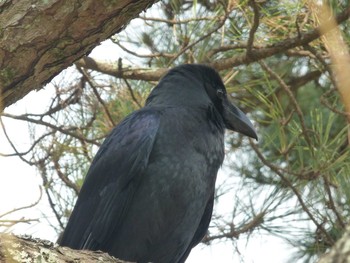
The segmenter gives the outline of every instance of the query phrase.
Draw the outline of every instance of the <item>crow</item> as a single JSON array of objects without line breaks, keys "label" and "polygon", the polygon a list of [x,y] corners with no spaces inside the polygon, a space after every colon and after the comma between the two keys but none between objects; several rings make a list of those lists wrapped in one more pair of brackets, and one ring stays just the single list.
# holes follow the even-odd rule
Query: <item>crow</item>
[{"label": "crow", "polygon": [[66,228],[60,241],[60,245],[75,249],[100,250],[123,260],[145,263],[150,262],[170,263],[185,262],[192,248],[200,242],[206,233],[211,219],[213,207],[216,176],[224,158],[224,133],[226,128],[257,139],[257,135],[250,121],[240,109],[229,102],[224,84],[218,73],[211,67],[199,64],[184,64],[171,69],[151,92],[143,108],[130,114],[111,131],[98,151],[89,169]]}]

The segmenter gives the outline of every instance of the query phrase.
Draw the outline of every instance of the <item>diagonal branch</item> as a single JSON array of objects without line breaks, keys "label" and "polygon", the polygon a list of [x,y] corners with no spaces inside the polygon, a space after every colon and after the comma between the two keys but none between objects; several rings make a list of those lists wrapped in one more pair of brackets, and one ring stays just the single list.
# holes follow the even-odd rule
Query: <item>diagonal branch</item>
[{"label": "diagonal branch", "polygon": [[295,185],[280,171],[279,167],[273,164],[266,159],[262,153],[258,148],[258,146],[254,144],[252,140],[249,140],[250,144],[260,160],[263,164],[269,168],[280,177],[283,182],[291,189],[297,198],[304,212],[306,213],[317,228],[317,229],[321,231],[330,244],[334,244],[335,242],[331,235],[327,232],[323,225],[319,223],[305,203],[301,194]]},{"label": "diagonal branch", "polygon": [[24,206],[16,208],[13,209],[2,214],[0,214],[0,218],[4,217],[8,215],[22,210],[27,209],[34,207],[41,201],[42,197],[42,189],[40,186],[39,189],[40,193],[39,196],[35,202],[31,204]]},{"label": "diagonal branch", "polygon": [[154,81],[158,81],[161,77],[163,75],[169,70],[165,68],[156,69],[156,70],[152,69],[142,68],[133,69],[129,68],[123,68],[121,71],[115,63],[109,63],[96,60],[90,57],[85,57],[78,60],[75,64],[76,66],[96,71],[119,78],[122,78],[134,80]]},{"label": "diagonal branch", "polygon": [[254,41],[255,34],[258,28],[259,24],[259,18],[260,14],[259,13],[259,9],[257,3],[256,4],[255,0],[250,0],[249,2],[252,7],[254,14],[254,18],[252,27],[249,33],[249,36],[247,44],[247,49],[246,56],[249,57],[253,55],[252,53],[252,49]]},{"label": "diagonal branch", "polygon": [[108,108],[106,104],[103,100],[98,92],[96,87],[97,85],[95,82],[85,70],[79,67],[77,67],[77,69],[82,75],[84,79],[88,82],[94,93],[97,99],[102,106],[105,114],[106,115],[108,120],[110,123],[110,127],[114,127],[116,125]]},{"label": "diagonal branch", "polygon": [[84,140],[95,145],[100,146],[100,145],[96,140],[85,138],[80,135],[77,133],[72,132],[71,130],[75,130],[79,129],[77,127],[73,127],[73,129],[68,128],[64,128],[60,126],[57,126],[48,122],[41,120],[36,119],[27,117],[24,115],[15,115],[6,113],[2,113],[2,116],[14,119],[19,120],[25,121],[44,126],[48,127],[54,130],[54,131],[58,131],[64,134],[71,136],[80,140]]},{"label": "diagonal branch", "polygon": [[193,47],[202,41],[210,36],[215,32],[216,32],[221,28],[223,27],[227,18],[229,13],[227,11],[225,15],[225,16],[219,18],[219,23],[216,27],[211,30],[206,34],[202,36],[191,44],[187,45],[178,52],[168,63],[168,65],[174,64],[172,63],[185,52],[189,49]]},{"label": "diagonal branch", "polygon": [[205,17],[197,17],[186,19],[179,20],[177,19],[171,19],[155,18],[151,17],[139,16],[139,18],[145,21],[162,22],[172,25],[179,24],[186,24],[191,22],[200,21],[212,21],[216,18],[214,17],[207,16]]},{"label": "diagonal branch", "polygon": [[[329,31],[333,29],[335,25],[333,25],[330,21],[326,21],[325,23],[299,36],[293,38],[289,38],[274,44],[269,45],[264,48],[259,49],[254,52],[254,57],[248,57],[244,54],[239,55],[231,57],[232,58],[222,59],[211,63],[212,66],[218,70],[223,70],[232,67],[250,63],[255,62],[261,59],[265,58],[284,52],[289,49],[291,49],[299,46],[303,46],[317,39],[324,34]],[[350,7],[349,7],[335,17],[336,25],[338,25],[347,20],[350,16]],[[321,27],[322,28],[327,29],[321,31]]]},{"label": "diagonal branch", "polygon": [[311,140],[308,133],[309,132],[307,128],[303,113],[302,112],[301,108],[298,103],[293,93],[290,88],[277,73],[272,70],[267,64],[262,61],[258,62],[262,67],[272,78],[276,80],[286,93],[291,101],[294,107],[301,124],[302,132],[310,150],[314,149],[313,148],[312,145]]},{"label": "diagonal branch", "polygon": [[[335,20],[337,24],[334,25],[328,21],[318,27],[311,30],[303,34],[301,34],[293,38],[289,38],[279,42],[263,47],[254,47],[254,56],[248,56],[244,53],[229,58],[217,60],[207,64],[219,71],[229,69],[236,66],[252,63],[271,56],[285,52],[290,49],[292,49],[300,46],[304,46],[315,40],[341,23],[347,20],[350,16],[350,7],[336,16]],[[89,57],[84,57],[75,63],[77,66],[93,70],[119,78],[149,81],[158,81],[168,70],[168,68],[160,68],[155,70],[142,68],[136,69],[127,68],[120,71],[117,65],[110,63],[103,62],[95,60]],[[242,44],[238,46],[230,46],[227,48],[243,48],[248,46],[246,45]],[[322,28],[326,28],[326,30],[319,30]],[[190,45],[196,44],[196,41]],[[202,37],[208,36],[206,35]]]}]

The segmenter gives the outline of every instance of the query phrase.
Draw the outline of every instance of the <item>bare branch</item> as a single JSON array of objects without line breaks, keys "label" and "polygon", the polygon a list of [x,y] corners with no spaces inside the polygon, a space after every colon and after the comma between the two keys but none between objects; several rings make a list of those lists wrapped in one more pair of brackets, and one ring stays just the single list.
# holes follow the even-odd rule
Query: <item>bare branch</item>
[{"label": "bare branch", "polygon": [[342,217],[338,211],[338,210],[336,207],[334,202],[332,193],[330,187],[330,183],[326,176],[323,176],[324,181],[324,185],[326,192],[328,196],[328,202],[327,202],[329,207],[334,213],[335,214],[337,219],[337,223],[341,226],[341,228],[345,229],[346,225]]},{"label": "bare branch", "polygon": [[216,19],[216,17],[197,17],[186,19],[178,20],[172,19],[172,20],[160,18],[147,17],[143,16],[139,16],[139,18],[146,21],[163,22],[171,25],[178,24],[186,24],[190,22],[201,21],[212,21]]},{"label": "bare branch", "polygon": [[268,67],[266,63],[262,61],[258,62],[262,67],[270,76],[276,80],[286,93],[290,99],[292,103],[299,118],[302,129],[302,134],[303,132],[304,137],[308,144],[311,151],[313,149],[310,137],[309,136],[309,131],[306,126],[303,113],[293,93],[289,87],[278,74]]},{"label": "bare branch", "polygon": [[137,104],[140,109],[142,106],[138,101],[136,98],[132,88],[127,80],[128,79],[124,79],[125,84],[127,85],[128,89],[133,101]]},{"label": "bare branch", "polygon": [[[231,67],[247,64],[284,52],[289,49],[291,49],[299,46],[303,46],[317,39],[322,35],[326,33],[326,30],[321,31],[320,28],[326,28],[328,31],[334,28],[331,23],[328,21],[322,25],[305,33],[300,36],[297,36],[293,38],[288,38],[282,41],[269,45],[254,52],[254,57],[247,57],[245,54],[234,56],[230,58],[214,61],[211,65],[218,70],[222,70],[227,69]],[[350,16],[350,7],[349,7],[335,17],[337,24],[339,24],[347,20]]]},{"label": "bare branch", "polygon": [[78,71],[82,74],[85,79],[89,84],[93,91],[97,99],[102,106],[105,114],[110,123],[110,127],[114,127],[116,125],[107,106],[99,94],[96,88],[96,84],[93,80],[85,70],[79,67],[77,67]]},{"label": "bare branch", "polygon": [[55,203],[52,198],[50,192],[50,187],[49,185],[50,183],[47,177],[47,169],[46,169],[44,161],[40,161],[42,162],[38,162],[38,166],[37,166],[41,175],[43,183],[43,186],[45,190],[46,195],[48,199],[49,204],[52,210],[61,229],[64,229],[64,225],[62,221],[61,220],[61,216],[57,210],[56,207]]},{"label": "bare branch", "polygon": [[293,91],[304,85],[309,82],[317,79],[321,76],[323,72],[319,70],[313,70],[315,71],[311,71],[302,76],[294,78],[290,78],[292,79],[289,81],[288,80],[287,86],[289,86]]},{"label": "bare branch", "polygon": [[85,57],[74,63],[79,67],[93,70],[113,76],[117,78],[121,78],[137,80],[152,81],[158,81],[161,77],[163,75],[169,70],[164,68],[155,70],[153,69],[147,69],[141,68],[137,69],[133,69],[123,68],[121,72],[117,65],[111,63],[101,62],[94,59],[90,57]]},{"label": "bare branch", "polygon": [[[39,143],[45,138],[49,136],[54,134],[57,131],[51,131],[49,132],[44,134],[36,139],[32,144],[28,150],[21,152],[17,152],[8,154],[2,153],[0,151],[0,156],[4,157],[21,156],[27,155],[29,153],[33,150],[35,146]],[[6,138],[10,144],[11,145],[13,145],[12,148],[14,149],[14,144],[8,136],[4,126],[3,122],[1,122],[2,127]],[[1,115],[0,118],[1,120]]]},{"label": "bare branch", "polygon": [[[254,57],[248,56],[245,54],[240,54],[229,58],[217,60],[207,64],[220,71],[237,66],[251,63],[286,51],[300,46],[304,46],[318,38],[325,33],[324,31],[320,32],[320,26],[299,36],[293,38],[289,38],[271,45],[268,45],[264,47],[256,46],[260,49],[254,49]],[[125,68],[121,71],[118,70],[118,66],[114,64],[98,61],[88,57],[84,57],[76,62],[77,66],[93,70],[113,76],[117,78],[121,78],[137,80],[152,81],[157,81],[169,70],[166,68],[160,68],[155,70],[149,69],[127,69]],[[173,61],[180,55],[188,49],[195,45],[200,41],[208,37],[214,32],[222,26],[222,21],[217,27],[196,41],[182,49],[172,61]],[[335,18],[338,24],[342,23],[350,17],[350,8],[347,8]],[[221,47],[212,52],[211,56],[218,52],[238,48],[244,48],[248,46],[245,44],[234,45],[225,47]],[[333,29],[328,27],[328,30]],[[327,21],[325,24],[329,24]]]},{"label": "bare branch", "polygon": [[252,53],[252,49],[254,41],[254,37],[259,25],[259,16],[260,16],[259,12],[259,8],[255,0],[250,0],[249,3],[253,9],[254,15],[254,17],[253,24],[249,33],[249,37],[247,43],[247,49],[246,54],[248,57],[253,55]]},{"label": "bare branch", "polygon": [[176,55],[175,54],[167,53],[160,53],[158,52],[150,54],[140,54],[130,50],[130,49],[127,48],[114,38],[113,37],[113,42],[121,48],[121,49],[134,56],[142,58],[156,58],[161,57],[172,58]]},{"label": "bare branch", "polygon": [[42,197],[42,189],[43,188],[39,187],[40,193],[39,197],[34,203],[24,206],[17,208],[15,208],[2,214],[0,214],[0,218],[1,218],[8,215],[22,210],[31,208],[37,205],[40,201]]},{"label": "bare branch", "polygon": [[317,227],[317,229],[321,231],[324,236],[330,244],[334,244],[335,242],[334,240],[326,230],[323,225],[318,222],[305,203],[301,195],[298,190],[286,176],[281,172],[280,171],[279,167],[274,165],[267,160],[260,151],[255,143],[250,139],[249,140],[250,144],[260,160],[262,161],[262,163],[268,167],[281,178],[284,183],[290,188],[297,198],[304,212],[308,215],[311,220]]},{"label": "bare branch", "polygon": [[2,128],[4,134],[11,147],[15,153],[15,155],[19,157],[22,161],[30,165],[33,165],[34,163],[24,158],[22,154],[17,150],[17,148],[12,141],[9,136],[6,129],[4,124],[2,120],[2,117],[0,117],[0,125]]},{"label": "bare branch", "polygon": [[252,231],[264,222],[264,218],[265,214],[266,213],[262,212],[258,214],[248,222],[244,224],[244,225],[237,229],[237,228],[233,223],[227,224],[225,225],[229,225],[229,231],[222,230],[220,234],[212,235],[208,234],[203,238],[202,242],[206,244],[210,244],[211,241],[218,239],[226,238],[230,239],[234,238],[238,239],[241,234],[252,232]]},{"label": "bare branch", "polygon": [[337,114],[341,115],[347,118],[349,114],[346,112],[336,108],[329,103],[325,97],[332,93],[336,90],[336,88],[332,88],[334,89],[331,89],[326,92],[321,96],[320,101],[321,103],[333,112]]},{"label": "bare branch", "polygon": [[39,222],[39,219],[27,219],[23,217],[20,219],[13,220],[9,219],[0,219],[0,225],[1,227],[10,228],[15,225],[19,224],[20,223],[24,223],[28,224],[34,222]]},{"label": "bare branch", "polygon": [[168,63],[168,65],[170,65],[179,57],[188,50],[196,45],[213,34],[213,33],[217,31],[223,26],[224,26],[226,20],[228,16],[229,12],[227,12],[226,11],[225,16],[219,18],[219,24],[214,28],[204,35],[199,38],[195,41],[188,45],[187,45],[180,50]]},{"label": "bare branch", "polygon": [[55,170],[56,170],[57,174],[62,181],[63,181],[66,186],[74,190],[75,194],[78,195],[80,191],[79,187],[68,178],[62,171],[58,162],[57,158],[52,158]]},{"label": "bare branch", "polygon": [[81,140],[85,140],[87,142],[91,143],[95,145],[100,146],[101,145],[95,141],[97,140],[94,140],[82,137],[82,136],[76,133],[71,132],[71,130],[75,130],[79,129],[77,127],[65,128],[59,127],[45,121],[41,120],[39,120],[27,117],[24,115],[15,115],[6,113],[2,113],[2,116],[14,119],[25,121],[41,125],[51,128],[55,131],[59,131],[60,132]]}]

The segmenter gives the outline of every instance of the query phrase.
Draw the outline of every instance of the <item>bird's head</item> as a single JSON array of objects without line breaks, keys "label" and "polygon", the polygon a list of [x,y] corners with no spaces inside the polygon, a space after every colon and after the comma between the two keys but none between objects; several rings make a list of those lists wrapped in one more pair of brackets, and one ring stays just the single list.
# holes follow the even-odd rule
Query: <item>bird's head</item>
[{"label": "bird's head", "polygon": [[171,69],[161,80],[157,86],[151,93],[146,102],[146,105],[181,106],[202,106],[213,105],[216,110],[221,116],[226,128],[240,133],[247,136],[257,139],[257,135],[252,124],[246,115],[236,106],[228,100],[226,89],[220,76],[214,69],[208,66],[199,64],[185,64]]}]

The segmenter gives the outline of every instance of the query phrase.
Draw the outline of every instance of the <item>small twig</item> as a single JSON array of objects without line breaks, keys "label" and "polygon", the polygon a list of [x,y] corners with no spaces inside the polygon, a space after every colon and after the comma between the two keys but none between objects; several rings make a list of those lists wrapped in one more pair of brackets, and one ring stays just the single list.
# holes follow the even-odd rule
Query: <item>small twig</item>
[{"label": "small twig", "polygon": [[291,80],[286,84],[293,90],[295,90],[303,86],[307,83],[314,80],[319,78],[323,73],[323,71],[319,70],[315,70],[307,73],[302,76],[293,78],[289,79]]},{"label": "small twig", "polygon": [[75,130],[79,129],[77,127],[69,128],[64,129],[64,128],[60,126],[56,126],[52,124],[42,120],[39,120],[27,117],[23,115],[15,115],[6,113],[2,113],[2,116],[14,119],[19,120],[30,122],[36,124],[45,126],[50,128],[54,130],[54,131],[58,131],[62,133],[73,137],[74,138],[81,139],[98,146],[101,144],[95,141],[101,138],[92,139],[89,139],[81,136],[75,133],[71,132],[71,130]]},{"label": "small twig", "polygon": [[48,199],[49,204],[52,210],[61,229],[64,229],[64,226],[61,220],[61,217],[55,207],[55,202],[52,200],[51,195],[49,191],[50,187],[49,188],[49,183],[46,172],[47,173],[45,165],[46,164],[42,161],[41,163],[39,160],[38,165],[38,169],[40,172],[43,182],[43,186]]},{"label": "small twig", "polygon": [[223,238],[227,238],[230,239],[234,238],[238,239],[240,235],[246,233],[251,232],[257,227],[261,225],[264,221],[265,212],[261,212],[248,222],[246,223],[238,229],[231,223],[227,223],[224,225],[229,225],[230,227],[229,231],[224,231],[226,230],[222,229],[221,233],[216,235],[206,235],[202,241],[203,243],[207,244],[214,240]]},{"label": "small twig", "polygon": [[[34,141],[28,150],[21,152],[9,153],[11,154],[0,153],[0,156],[5,157],[18,156],[22,156],[26,155],[34,149],[34,147],[46,137],[51,135],[55,133],[57,131],[51,131],[49,132],[44,134]],[[4,126],[2,122],[1,123],[1,124],[3,128],[4,134],[5,134]],[[7,140],[11,139],[9,137],[5,135],[7,139]],[[12,143],[14,145],[12,142],[8,141],[11,144]],[[12,145],[11,147],[13,148]]]},{"label": "small twig", "polygon": [[341,115],[347,118],[349,117],[349,114],[346,112],[338,109],[329,104],[329,103],[326,98],[326,96],[330,94],[330,93],[335,91],[337,89],[335,88],[329,90],[328,91],[321,95],[320,100],[321,103],[333,112],[337,114]]},{"label": "small twig", "polygon": [[87,145],[85,140],[80,140],[79,138],[80,143],[81,143],[83,155],[87,158],[88,162],[92,163],[90,162],[92,162],[92,158],[90,157],[89,152],[87,148]]},{"label": "small twig", "polygon": [[136,80],[153,81],[158,81],[162,75],[164,75],[168,70],[168,68],[159,68],[154,70],[147,68],[136,68],[131,69],[131,68],[124,69],[120,72],[119,68],[115,67],[115,63],[109,63],[96,60],[90,57],[84,57],[74,63],[79,67],[83,67],[81,68],[89,69],[103,73],[112,76],[116,78],[123,78]]},{"label": "small twig", "polygon": [[[325,23],[301,35],[301,37],[297,36],[292,38],[288,38],[276,43],[270,44],[254,52],[254,56],[248,57],[244,54],[237,55],[229,58],[217,60],[210,64],[219,71],[225,69],[235,66],[246,64],[257,61],[261,59],[266,58],[285,51],[299,46],[303,46],[313,41],[321,36],[326,33],[326,30],[320,31],[321,28],[327,28],[328,31],[334,28],[329,22],[325,22]],[[350,16],[350,6],[342,12],[337,15],[335,19],[337,23],[337,25],[347,20]]]},{"label": "small twig", "polygon": [[289,56],[300,57],[306,57],[315,58],[315,57],[311,52],[304,50],[290,49],[292,50],[289,50],[285,51],[285,54]]},{"label": "small twig", "polygon": [[128,89],[133,101],[137,104],[139,108],[142,108],[142,106],[138,101],[135,95],[131,86],[127,80],[128,79],[123,79],[128,88]]},{"label": "small twig", "polygon": [[77,103],[81,95],[81,93],[79,90],[79,84],[78,84],[71,88],[75,88],[75,89],[69,96],[69,97],[62,101],[59,100],[56,105],[54,105],[55,101],[60,97],[58,96],[54,97],[52,100],[51,104],[46,112],[38,114],[33,113],[29,113],[23,114],[23,116],[34,117],[38,117],[42,118],[45,116],[51,115],[55,113],[64,109],[70,105]]},{"label": "small twig", "polygon": [[[34,163],[24,158],[22,154],[17,150],[17,148],[12,141],[9,136],[6,129],[4,124],[2,120],[2,118],[0,115],[0,125],[2,128],[4,134],[6,138],[6,139],[15,153],[15,155],[19,157],[21,160],[29,165],[34,165]],[[5,116],[3,113],[2,116]]]},{"label": "small twig", "polygon": [[337,87],[337,82],[336,82],[332,73],[332,71],[329,64],[328,64],[319,52],[314,48],[308,44],[303,46],[305,47],[304,48],[314,55],[316,58],[322,65],[326,71],[327,71],[332,83],[335,86],[333,87]]},{"label": "small twig", "polygon": [[[124,81],[127,86],[128,89],[131,96],[133,100],[138,106],[139,108],[143,107],[141,105],[136,98],[136,97],[131,86],[127,80],[126,78],[123,78]],[[120,57],[118,60],[118,70],[120,75],[124,74],[123,73],[123,65],[122,60]]]},{"label": "small twig", "polygon": [[53,164],[58,176],[63,182],[66,186],[70,188],[74,191],[76,195],[78,195],[80,190],[78,186],[69,179],[62,171],[60,167],[60,165],[57,159],[56,158],[52,158]]},{"label": "small twig", "polygon": [[83,69],[79,67],[77,67],[77,70],[82,74],[85,79],[89,84],[93,91],[97,99],[102,106],[107,117],[111,125],[111,127],[114,127],[116,125],[107,106],[99,94],[96,87],[96,83],[92,80],[88,73]]},{"label": "small twig", "polygon": [[18,211],[31,208],[37,205],[40,201],[42,197],[42,189],[39,185],[40,195],[39,193],[39,198],[33,203],[29,205],[13,209],[2,214],[0,214],[0,218],[1,218],[8,215]]},{"label": "small twig", "polygon": [[203,40],[219,30],[224,25],[229,13],[227,11],[224,16],[220,18],[218,26],[211,30],[206,34],[201,37],[192,43],[188,45],[187,45],[183,48],[169,61],[168,65],[172,65],[175,60],[185,52]]},{"label": "small twig", "polygon": [[170,19],[157,18],[153,18],[149,17],[139,16],[139,18],[146,21],[163,22],[171,25],[178,24],[186,24],[190,22],[203,21],[211,21],[215,19],[217,17],[196,17],[187,19],[177,20],[173,19],[169,20]]},{"label": "small twig", "polygon": [[252,53],[252,49],[254,41],[255,34],[258,28],[259,24],[259,19],[260,15],[259,12],[259,8],[255,0],[250,0],[249,3],[251,6],[253,10],[254,14],[254,18],[252,27],[249,33],[249,37],[247,43],[247,48],[246,55],[249,57],[253,55]]},{"label": "small twig", "polygon": [[133,51],[127,48],[121,44],[118,40],[114,39],[112,39],[113,43],[114,43],[120,47],[121,49],[134,56],[141,58],[154,58],[161,57],[172,58],[177,54],[168,53],[158,52],[151,54],[140,54]]},{"label": "small twig", "polygon": [[[0,225],[2,226],[9,227],[19,223],[26,223],[35,222],[39,222],[39,219],[28,219],[22,218],[20,219],[0,219]],[[8,224],[10,225],[7,225]]]},{"label": "small twig", "polygon": [[262,161],[262,163],[268,167],[281,178],[284,183],[291,189],[297,198],[304,212],[308,215],[311,220],[324,235],[331,244],[334,244],[335,241],[325,229],[322,224],[319,223],[310,211],[307,206],[304,202],[302,197],[298,190],[283,173],[280,172],[280,168],[279,167],[274,165],[267,160],[260,151],[255,143],[250,139],[249,140],[250,144],[260,160]]},{"label": "small twig", "polygon": [[325,189],[327,193],[328,197],[328,201],[329,207],[334,213],[336,215],[338,222],[343,229],[347,228],[346,227],[346,225],[343,221],[343,219],[339,213],[335,205],[332,194],[330,187],[330,185],[328,180],[325,175],[324,177],[323,175]]},{"label": "small twig", "polygon": [[[206,56],[208,59],[212,57],[216,54],[222,52],[224,52],[237,49],[247,49],[248,44],[241,42],[243,43],[238,43],[230,45],[226,45],[215,48],[212,49],[207,52]],[[264,48],[264,46],[260,45],[252,45],[252,48],[257,49]]]},{"label": "small twig", "polygon": [[308,134],[308,130],[306,126],[303,114],[301,109],[293,93],[290,88],[283,80],[280,76],[269,67],[268,67],[266,63],[262,61],[258,62],[262,67],[271,77],[275,79],[284,90],[287,94],[291,101],[296,111],[298,117],[300,121],[302,132],[311,152],[313,152],[313,147],[311,141],[311,140]]}]

